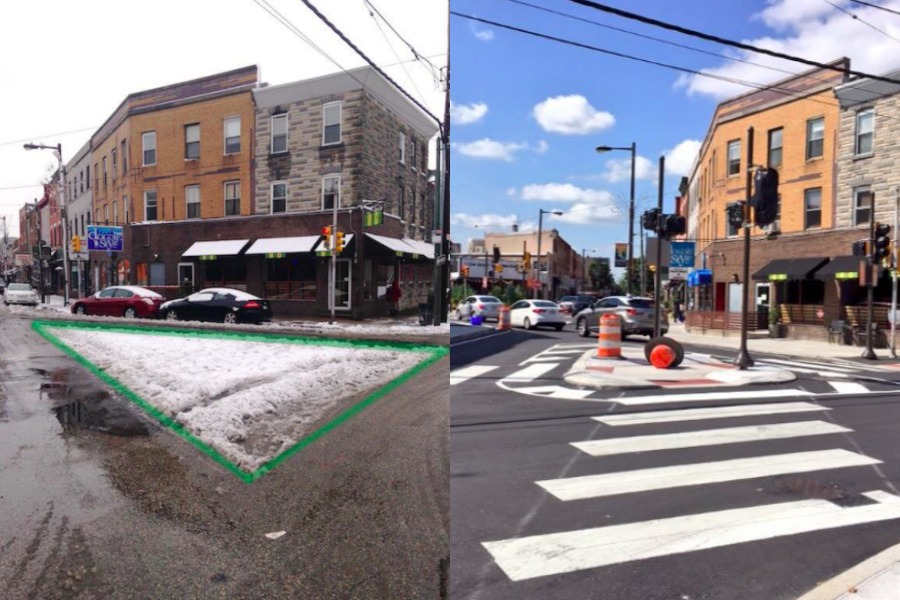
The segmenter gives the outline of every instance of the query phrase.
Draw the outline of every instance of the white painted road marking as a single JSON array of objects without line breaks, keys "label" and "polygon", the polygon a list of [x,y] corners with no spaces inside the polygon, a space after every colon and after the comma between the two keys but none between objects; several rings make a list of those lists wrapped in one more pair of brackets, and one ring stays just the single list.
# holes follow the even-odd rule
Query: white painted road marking
[{"label": "white painted road marking", "polygon": [[704,408],[631,413],[593,417],[593,419],[611,426],[624,426],[671,422],[764,415],[784,414],[789,413],[830,410],[829,408],[806,402],[789,402],[787,403],[755,404]]},{"label": "white painted road marking", "polygon": [[556,367],[560,363],[534,363],[502,379],[505,382],[529,382],[542,376]]},{"label": "white painted road marking", "polygon": [[850,368],[843,366],[839,366],[829,363],[822,363],[820,364],[796,361],[790,361],[782,359],[767,358],[757,361],[763,363],[799,367],[807,372],[818,373],[826,370],[830,370],[847,373],[851,373],[859,369]]},{"label": "white painted road marking", "polygon": [[515,388],[516,392],[540,395],[559,399],[578,400],[582,400],[595,392],[597,390],[587,389],[581,390],[569,388],[557,385],[549,385],[547,386],[541,386],[519,387]]},{"label": "white painted road marking", "polygon": [[836,392],[847,394],[866,393],[870,393],[870,390],[861,384],[853,382],[834,381],[830,381],[827,383],[834,388]]},{"label": "white painted road marking", "polygon": [[485,374],[498,368],[497,366],[477,365],[456,369],[450,373],[450,385],[456,385],[473,378],[477,378]]},{"label": "white painted road marking", "polygon": [[498,565],[511,580],[515,581],[582,570],[631,561],[683,553],[822,530],[896,519],[900,518],[900,498],[882,491],[876,491],[863,494],[878,503],[851,507],[841,507],[825,500],[807,500],[712,512],[633,523],[483,543]]},{"label": "white painted road marking", "polygon": [[802,452],[702,463],[687,464],[542,481],[535,482],[560,500],[567,501],[629,493],[780,475],[875,464],[882,461],[842,449],[832,449],[820,451]]},{"label": "white painted road marking", "polygon": [[575,442],[571,445],[593,456],[603,456],[628,453],[676,449],[771,440],[851,432],[851,429],[821,421],[802,422],[736,427],[655,435],[649,435]]},{"label": "white painted road marking", "polygon": [[774,390],[730,391],[723,391],[696,393],[679,393],[637,396],[625,396],[617,398],[611,400],[623,405],[636,405],[677,402],[702,401],[715,401],[749,399],[756,399],[768,397],[781,397],[812,396],[812,392],[796,389],[776,389]]}]

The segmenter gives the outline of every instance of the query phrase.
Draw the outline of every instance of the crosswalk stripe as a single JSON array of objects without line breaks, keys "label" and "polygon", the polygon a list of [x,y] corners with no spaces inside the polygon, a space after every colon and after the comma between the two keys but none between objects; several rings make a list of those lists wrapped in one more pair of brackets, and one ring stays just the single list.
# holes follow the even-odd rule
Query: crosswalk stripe
[{"label": "crosswalk stripe", "polygon": [[470,379],[479,377],[498,368],[497,366],[477,365],[456,369],[450,373],[450,385],[456,385]]},{"label": "crosswalk stripe", "polygon": [[768,358],[756,362],[771,364],[793,366],[800,367],[812,370],[812,372],[819,372],[823,370],[823,366],[827,370],[831,370],[839,372],[851,373],[856,369],[843,366],[838,366],[831,363],[822,363],[818,364],[800,361],[790,361],[782,359]]},{"label": "crosswalk stripe", "polygon": [[503,378],[503,381],[510,382],[528,382],[538,378],[555,368],[559,363],[555,362],[553,363],[538,363],[532,364],[508,376]]},{"label": "crosswalk stripe", "polygon": [[877,491],[863,494],[877,503],[844,508],[826,500],[804,500],[659,519],[647,521],[482,543],[498,565],[512,581],[516,581],[639,560],[817,531],[900,518],[900,498],[885,492]]},{"label": "crosswalk stripe", "polygon": [[836,392],[845,394],[868,393],[871,391],[863,385],[855,382],[833,381],[829,381],[828,384],[834,388]]},{"label": "crosswalk stripe", "polygon": [[515,391],[521,393],[537,394],[560,399],[581,400],[593,394],[596,390],[588,389],[574,389],[556,385],[551,385],[547,386],[516,387]]},{"label": "crosswalk stripe", "polygon": [[762,361],[756,361],[756,366],[766,366],[790,370],[796,373],[818,374],[819,375],[833,377],[846,377],[852,372],[841,370],[843,371],[827,370],[820,367],[816,368],[810,368],[793,366],[785,361],[780,362]]},{"label": "crosswalk stripe", "polygon": [[800,422],[726,428],[655,435],[650,435],[575,442],[571,445],[593,456],[604,456],[628,453],[708,446],[832,434],[848,432],[853,430],[841,426],[821,421]]},{"label": "crosswalk stripe", "polygon": [[812,392],[796,389],[776,389],[774,390],[732,391],[724,391],[678,394],[680,393],[639,396],[625,396],[613,399],[618,403],[624,405],[637,405],[663,403],[697,401],[716,401],[746,399],[756,399],[768,397],[779,397],[812,396]]},{"label": "crosswalk stripe", "polygon": [[674,410],[630,413],[593,417],[593,419],[611,426],[625,426],[672,422],[764,415],[784,414],[789,413],[830,410],[829,408],[806,402],[788,402],[784,403],[760,404]]},{"label": "crosswalk stripe", "polygon": [[882,463],[876,459],[842,449],[832,449],[819,451],[789,453],[749,458],[661,467],[542,481],[535,482],[560,500],[567,501],[636,492],[755,478]]}]

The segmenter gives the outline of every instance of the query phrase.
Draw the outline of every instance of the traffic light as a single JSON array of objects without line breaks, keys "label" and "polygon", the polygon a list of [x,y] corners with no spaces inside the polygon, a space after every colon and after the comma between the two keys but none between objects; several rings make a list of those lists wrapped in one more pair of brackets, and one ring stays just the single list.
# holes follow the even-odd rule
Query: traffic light
[{"label": "traffic light", "polygon": [[660,211],[657,207],[646,211],[642,215],[642,225],[643,229],[655,231],[658,229]]},{"label": "traffic light", "polygon": [[330,250],[332,246],[332,226],[323,226],[322,230],[322,234],[324,237],[323,246],[325,250]]},{"label": "traffic light", "polygon": [[665,233],[667,237],[673,237],[678,235],[682,235],[686,233],[686,224],[685,217],[680,215],[671,214],[665,216]]},{"label": "traffic light", "polygon": [[778,214],[778,188],[779,180],[778,171],[772,168],[758,169],[754,175],[754,190],[749,203],[754,210],[754,222],[759,227],[765,227],[775,222]]},{"label": "traffic light", "polygon": [[648,267],[649,271],[655,273],[656,269],[656,265],[654,264],[649,264]]},{"label": "traffic light", "polygon": [[469,274],[469,266],[467,265],[462,265],[461,269],[461,273],[463,278],[467,278]]},{"label": "traffic light", "polygon": [[494,265],[494,271],[497,273],[502,273],[503,271],[503,265],[499,263],[498,263]]},{"label": "traffic light", "polygon": [[728,204],[726,207],[727,218],[730,225],[735,228],[742,227],[744,222],[744,201],[739,201]]},{"label": "traffic light", "polygon": [[81,240],[80,236],[76,235],[72,237],[72,248],[73,252],[77,253],[81,251]]},{"label": "traffic light", "polygon": [[529,251],[525,251],[523,255],[523,267],[526,272],[532,268],[531,256]]},{"label": "traffic light", "polygon": [[497,264],[498,263],[500,262],[501,258],[501,254],[500,250],[498,246],[494,245],[493,248],[493,263]]},{"label": "traffic light", "polygon": [[335,252],[340,253],[344,250],[345,241],[344,236],[346,235],[341,231],[337,231],[335,234]]},{"label": "traffic light", "polygon": [[863,257],[867,256],[868,252],[868,240],[857,240],[852,243],[852,255],[858,257]]},{"label": "traffic light", "polygon": [[891,228],[889,225],[878,223],[876,221],[874,229],[874,242],[873,259],[877,262],[887,258],[890,254],[890,246],[891,242],[889,235]]}]

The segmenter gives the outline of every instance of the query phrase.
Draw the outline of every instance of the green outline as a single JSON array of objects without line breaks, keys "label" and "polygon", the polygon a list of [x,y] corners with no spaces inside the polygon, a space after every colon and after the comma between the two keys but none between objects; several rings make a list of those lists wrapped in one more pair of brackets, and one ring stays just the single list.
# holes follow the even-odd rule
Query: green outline
[{"label": "green outline", "polygon": [[[449,354],[449,348],[442,346],[419,345],[411,343],[376,340],[332,339],[280,336],[270,334],[200,330],[183,331],[153,327],[140,327],[64,321],[42,321],[36,320],[31,323],[34,330],[93,374],[138,406],[161,424],[180,436],[247,484],[252,483],[301,450],[348,420],[434,363]],[[215,449],[198,438],[185,428],[66,344],[47,329],[48,327],[67,329],[89,329],[134,334],[207,337],[212,339],[264,341],[268,343],[286,343],[303,345],[388,348],[413,352],[424,352],[430,355],[369,395],[346,409],[331,420],[299,440],[292,446],[251,472],[244,471],[227,459]]]}]

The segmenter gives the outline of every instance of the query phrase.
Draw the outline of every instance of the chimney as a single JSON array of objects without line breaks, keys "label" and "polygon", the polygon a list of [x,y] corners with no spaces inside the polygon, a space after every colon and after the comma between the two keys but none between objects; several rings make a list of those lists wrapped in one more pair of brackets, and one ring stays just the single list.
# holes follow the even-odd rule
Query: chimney
[{"label": "chimney", "polygon": [[513,225],[512,223],[512,231],[513,233],[517,233],[518,231],[518,224],[514,223]]}]

